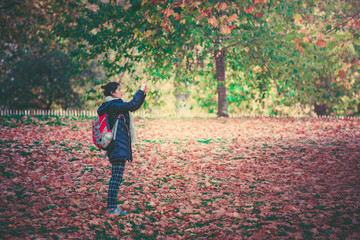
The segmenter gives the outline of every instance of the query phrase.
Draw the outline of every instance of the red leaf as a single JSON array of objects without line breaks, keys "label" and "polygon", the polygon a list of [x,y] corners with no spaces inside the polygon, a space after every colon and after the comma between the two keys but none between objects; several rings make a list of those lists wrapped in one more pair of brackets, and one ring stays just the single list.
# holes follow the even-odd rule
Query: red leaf
[{"label": "red leaf", "polygon": [[203,12],[201,12],[198,17],[197,19],[201,19],[205,17],[207,15]]},{"label": "red leaf", "polygon": [[345,77],[345,75],[344,70],[340,70],[339,73],[339,74],[343,80]]},{"label": "red leaf", "polygon": [[357,27],[360,27],[360,21],[355,20],[353,24]]},{"label": "red leaf", "polygon": [[162,22],[161,25],[167,33],[168,32],[170,31],[170,30],[166,23],[167,22]]},{"label": "red leaf", "polygon": [[253,11],[253,8],[249,5],[245,11],[248,15],[249,14]]},{"label": "red leaf", "polygon": [[175,20],[177,20],[181,19],[181,15],[179,14],[177,14]]},{"label": "red leaf", "polygon": [[174,13],[175,12],[171,9],[168,8],[164,10],[164,14],[167,18],[168,17]]},{"label": "red leaf", "polygon": [[312,42],[311,38],[306,36],[306,37],[303,38],[303,41],[306,43],[311,43]]},{"label": "red leaf", "polygon": [[256,13],[256,16],[259,17],[263,17],[263,13]]},{"label": "red leaf", "polygon": [[[68,126],[49,126],[23,125],[15,119],[10,119],[10,126],[3,125],[0,130],[3,139],[0,151],[2,159],[2,183],[0,187],[4,196],[0,203],[2,214],[0,222],[8,228],[2,229],[4,238],[12,238],[17,230],[21,239],[39,236],[63,238],[71,231],[71,237],[93,238],[92,231],[98,229],[114,237],[121,233],[127,238],[137,239],[146,235],[154,239],[154,232],[163,233],[171,229],[173,237],[209,236],[216,231],[231,239],[237,239],[239,235],[231,230],[245,226],[254,229],[249,232],[252,239],[273,239],[289,224],[281,218],[296,214],[297,218],[292,218],[292,224],[300,225],[306,222],[315,226],[308,230],[320,239],[335,238],[341,234],[358,240],[358,232],[348,232],[358,226],[357,214],[345,209],[358,207],[357,199],[352,197],[357,190],[358,172],[358,143],[359,119],[297,119],[256,117],[236,119],[160,119],[156,121],[135,119],[140,139],[152,139],[162,144],[156,144],[145,141],[139,146],[134,147],[134,161],[124,174],[129,184],[122,184],[118,200],[123,203],[120,207],[127,211],[141,211],[129,217],[107,216],[106,209],[107,185],[111,171],[111,164],[89,148],[91,141],[91,131],[88,124],[82,120],[78,122],[67,120]],[[338,215],[339,224],[345,221],[348,228],[332,228],[337,233],[327,233],[333,226],[326,221],[320,222],[316,215],[318,211],[318,198],[315,192],[328,207],[320,211],[326,216]],[[302,228],[288,233],[290,239],[303,238]],[[193,222],[202,222],[204,227],[182,228]],[[338,78],[346,77],[347,69],[334,72]],[[269,216],[274,217],[258,229],[258,224]],[[55,230],[44,234],[43,226]],[[340,176],[344,187],[336,187]],[[47,122],[35,118],[36,122],[43,125]],[[336,139],[339,144],[328,144],[332,139]],[[32,216],[29,222],[24,210]],[[264,204],[257,204],[260,195]],[[358,63],[358,58],[346,61]],[[79,161],[67,161],[75,156]],[[243,198],[231,198],[232,194]],[[303,185],[308,179],[312,183]],[[11,124],[16,124],[15,128],[10,128]],[[68,220],[76,212],[75,218]],[[59,213],[54,217],[51,212]],[[347,86],[348,80],[342,83]]]},{"label": "red leaf", "polygon": [[232,15],[228,18],[229,23],[230,22],[238,21],[238,17],[237,14],[234,14]]},{"label": "red leaf", "polygon": [[308,16],[306,17],[309,21],[313,22],[314,20],[313,16]]},{"label": "red leaf", "polygon": [[325,47],[326,46],[326,42],[324,40],[320,39],[321,40],[317,40],[317,45],[320,47]]}]

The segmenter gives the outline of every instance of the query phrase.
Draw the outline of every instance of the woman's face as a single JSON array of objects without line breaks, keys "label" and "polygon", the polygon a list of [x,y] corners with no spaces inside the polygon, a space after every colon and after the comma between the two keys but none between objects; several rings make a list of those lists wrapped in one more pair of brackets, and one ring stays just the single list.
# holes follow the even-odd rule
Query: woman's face
[{"label": "woman's face", "polygon": [[119,84],[117,88],[115,91],[116,92],[112,92],[112,96],[116,98],[121,98],[122,96],[122,92]]}]

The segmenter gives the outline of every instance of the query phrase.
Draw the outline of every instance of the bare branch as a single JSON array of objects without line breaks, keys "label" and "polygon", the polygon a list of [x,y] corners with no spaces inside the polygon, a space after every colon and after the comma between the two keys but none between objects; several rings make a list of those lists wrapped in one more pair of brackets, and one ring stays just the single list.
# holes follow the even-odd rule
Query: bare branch
[{"label": "bare branch", "polygon": [[[343,26],[353,19],[358,15],[360,14],[360,12],[358,12],[356,13],[347,20],[339,25]],[[326,35],[335,30],[337,28],[334,28],[325,33],[325,35]]]}]

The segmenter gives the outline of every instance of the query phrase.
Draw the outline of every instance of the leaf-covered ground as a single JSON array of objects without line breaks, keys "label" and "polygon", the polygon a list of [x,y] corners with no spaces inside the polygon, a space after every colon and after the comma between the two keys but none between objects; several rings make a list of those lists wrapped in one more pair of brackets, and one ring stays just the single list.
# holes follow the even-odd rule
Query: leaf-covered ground
[{"label": "leaf-covered ground", "polygon": [[0,239],[19,238],[23,239],[52,238],[86,238],[181,239],[349,239],[360,239],[360,120],[311,119],[303,120],[259,118],[172,120],[136,120],[140,144],[134,147],[134,162],[127,164],[118,199],[121,207],[131,214],[110,218],[105,214],[108,184],[111,166],[93,146],[91,136],[91,119],[76,120],[50,118],[1,118],[0,162],[1,190],[0,207]]}]

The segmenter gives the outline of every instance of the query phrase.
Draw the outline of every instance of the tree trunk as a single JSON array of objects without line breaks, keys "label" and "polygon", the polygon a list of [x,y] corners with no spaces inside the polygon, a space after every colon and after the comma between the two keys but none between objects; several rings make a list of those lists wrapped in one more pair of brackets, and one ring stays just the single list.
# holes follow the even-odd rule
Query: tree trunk
[{"label": "tree trunk", "polygon": [[218,117],[228,117],[227,104],[226,94],[225,79],[225,51],[226,50],[222,49],[220,50],[216,50],[214,54],[215,59],[216,63],[216,74],[218,86],[217,91],[218,89],[218,111],[217,113]]},{"label": "tree trunk", "polygon": [[326,105],[319,105],[315,104],[315,110],[314,108],[315,113],[319,116],[321,116],[325,115],[326,111],[327,110]]},{"label": "tree trunk", "polygon": [[[329,109],[326,103],[326,95],[325,97],[321,97],[316,100],[318,101],[315,101],[315,105],[314,112],[319,116],[321,116],[326,115]],[[328,96],[329,90],[329,78],[324,77],[320,77],[320,85],[317,87],[321,90],[318,92],[322,93],[322,91],[325,91]]]}]

